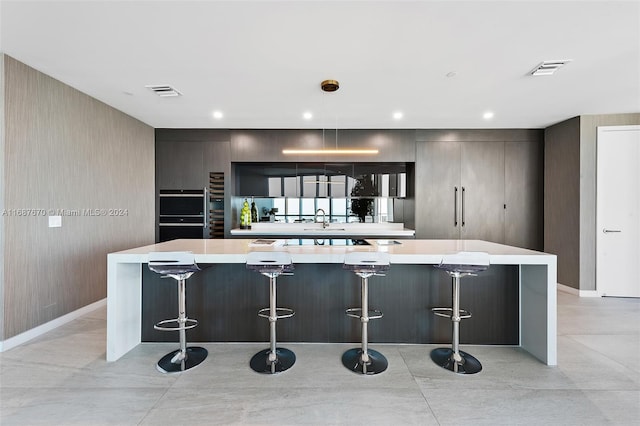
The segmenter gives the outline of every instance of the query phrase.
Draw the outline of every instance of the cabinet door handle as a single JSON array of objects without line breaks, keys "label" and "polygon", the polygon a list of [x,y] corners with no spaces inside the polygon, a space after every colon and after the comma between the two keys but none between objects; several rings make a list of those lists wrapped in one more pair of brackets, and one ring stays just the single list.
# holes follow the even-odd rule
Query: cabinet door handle
[{"label": "cabinet door handle", "polygon": [[204,187],[203,190],[203,228],[205,228],[206,230],[208,219],[208,202],[209,198],[208,195],[208,191],[206,187]]},{"label": "cabinet door handle", "polygon": [[454,188],[454,227],[457,227],[458,225],[458,219],[457,221],[458,215],[457,211],[458,209],[458,189],[456,185]]},{"label": "cabinet door handle", "polygon": [[623,231],[620,230],[615,230],[607,229],[603,229],[603,233],[619,233]]},{"label": "cabinet door handle", "polygon": [[465,225],[465,187],[462,187],[462,209],[461,208],[462,214],[462,221],[461,226],[464,227]]}]

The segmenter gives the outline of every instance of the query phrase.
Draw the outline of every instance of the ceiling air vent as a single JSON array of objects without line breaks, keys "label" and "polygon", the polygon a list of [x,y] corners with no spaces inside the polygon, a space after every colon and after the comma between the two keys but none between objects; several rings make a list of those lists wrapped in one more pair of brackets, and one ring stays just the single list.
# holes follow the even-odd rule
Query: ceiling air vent
[{"label": "ceiling air vent", "polygon": [[183,94],[171,86],[166,84],[164,85],[146,85],[145,87],[151,90],[159,96],[162,97],[169,97],[180,96]]},{"label": "ceiling air vent", "polygon": [[537,66],[531,71],[531,75],[536,76],[551,75],[558,69],[566,64],[572,60],[566,59],[563,60],[544,61]]}]

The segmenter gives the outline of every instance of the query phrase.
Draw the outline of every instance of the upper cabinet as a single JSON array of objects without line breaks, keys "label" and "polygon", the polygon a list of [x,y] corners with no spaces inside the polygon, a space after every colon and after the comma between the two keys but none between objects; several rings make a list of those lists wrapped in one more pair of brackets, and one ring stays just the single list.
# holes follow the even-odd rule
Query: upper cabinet
[{"label": "upper cabinet", "polygon": [[415,162],[415,130],[405,129],[382,129],[378,130],[350,129],[339,130],[331,129],[248,129],[250,130],[231,130],[231,162],[289,162],[300,163],[312,161],[325,163],[336,161],[336,155],[284,155],[281,150],[295,148],[304,149],[341,148],[375,148],[380,152],[376,155],[350,155],[340,156],[338,161],[348,163],[364,161],[369,162]]},{"label": "upper cabinet", "polygon": [[306,162],[302,163],[233,163],[233,171],[235,186],[232,195],[241,196],[268,197],[297,197],[306,198],[329,197],[378,197],[403,198],[408,196],[407,171],[412,169],[413,165],[404,163],[317,163]]},{"label": "upper cabinet", "polygon": [[193,189],[209,187],[209,172],[218,172],[229,173],[230,154],[229,131],[222,131],[202,129],[156,129],[156,189]]},{"label": "upper cabinet", "polygon": [[202,189],[207,186],[208,176],[208,169],[205,174],[205,168],[204,164],[207,160],[206,156],[207,144],[202,142],[177,143],[162,141],[156,141],[156,185],[158,189]]}]

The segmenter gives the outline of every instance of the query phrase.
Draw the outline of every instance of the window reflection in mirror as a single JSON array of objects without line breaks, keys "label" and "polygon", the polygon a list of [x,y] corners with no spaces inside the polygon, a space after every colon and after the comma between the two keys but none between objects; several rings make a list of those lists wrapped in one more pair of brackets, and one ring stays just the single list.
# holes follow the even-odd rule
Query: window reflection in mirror
[{"label": "window reflection in mirror", "polygon": [[413,170],[413,163],[235,163],[235,197],[244,198],[251,197],[255,201],[261,216],[260,221],[274,220],[280,222],[312,222],[318,209],[323,209],[326,214],[326,220],[336,223],[355,222],[392,222],[395,200],[407,197],[407,170]]}]

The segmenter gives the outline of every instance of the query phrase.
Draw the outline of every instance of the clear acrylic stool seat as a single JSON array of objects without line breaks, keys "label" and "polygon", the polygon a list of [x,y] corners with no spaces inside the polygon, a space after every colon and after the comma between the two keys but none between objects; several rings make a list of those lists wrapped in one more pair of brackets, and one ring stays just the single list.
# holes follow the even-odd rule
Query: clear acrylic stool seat
[{"label": "clear acrylic stool seat", "polygon": [[196,263],[194,254],[190,252],[151,252],[148,256],[148,266],[150,270],[166,277],[170,277],[176,280],[178,285],[178,318],[160,321],[154,325],[154,329],[161,331],[178,331],[180,348],[167,354],[158,361],[157,369],[164,373],[175,373],[185,371],[197,366],[207,357],[208,353],[206,349],[201,347],[187,347],[186,338],[186,330],[191,329],[198,325],[198,321],[187,317],[186,310],[186,280],[200,269]]},{"label": "clear acrylic stool seat", "polygon": [[343,268],[353,272],[361,278],[361,306],[347,309],[346,314],[351,317],[359,319],[361,323],[361,347],[347,350],[342,357],[342,363],[348,369],[356,373],[368,375],[378,374],[386,370],[388,366],[388,361],[381,353],[368,347],[368,324],[370,320],[382,318],[383,314],[381,311],[369,308],[368,297],[368,278],[375,275],[380,276],[390,268],[389,255],[383,252],[350,252],[345,255]]},{"label": "clear acrylic stool seat", "polygon": [[448,370],[461,374],[474,374],[482,370],[482,365],[475,357],[459,349],[459,326],[461,319],[471,318],[471,313],[460,308],[459,295],[460,278],[467,276],[474,276],[490,267],[489,254],[480,252],[461,252],[444,256],[440,264],[434,266],[443,270],[452,278],[452,306],[444,308],[431,308],[435,315],[450,318],[453,327],[451,348],[437,348],[431,351],[430,357],[435,363]]},{"label": "clear acrylic stool seat", "polygon": [[290,254],[285,252],[251,252],[247,254],[246,268],[258,272],[269,278],[270,303],[268,308],[258,310],[258,316],[269,319],[270,329],[270,347],[255,354],[250,361],[250,365],[253,370],[260,373],[274,374],[287,370],[295,364],[296,356],[291,350],[276,346],[276,320],[293,317],[295,313],[291,308],[278,308],[276,303],[277,277],[283,274],[290,274],[294,268]]}]

